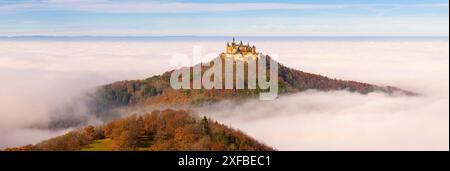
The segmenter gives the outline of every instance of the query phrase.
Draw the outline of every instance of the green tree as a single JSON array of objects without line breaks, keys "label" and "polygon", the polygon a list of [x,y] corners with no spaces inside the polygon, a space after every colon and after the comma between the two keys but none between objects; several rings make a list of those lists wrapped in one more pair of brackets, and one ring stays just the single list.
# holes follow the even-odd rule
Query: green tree
[{"label": "green tree", "polygon": [[148,87],[145,87],[142,93],[142,96],[146,98],[153,96],[155,96],[159,93],[157,93],[157,89],[155,87],[151,86],[146,86]]}]

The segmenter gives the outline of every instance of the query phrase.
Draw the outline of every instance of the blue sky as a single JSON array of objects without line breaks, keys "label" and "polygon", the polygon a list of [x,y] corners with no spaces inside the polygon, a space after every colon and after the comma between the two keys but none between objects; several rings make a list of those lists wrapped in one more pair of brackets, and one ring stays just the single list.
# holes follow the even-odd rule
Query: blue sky
[{"label": "blue sky", "polygon": [[206,0],[152,0],[148,1],[140,0],[123,1],[115,0],[0,0],[0,36],[48,35],[57,36],[80,36],[84,35],[99,36],[163,36],[188,35],[211,36],[350,36],[449,36],[449,10],[448,1],[440,0],[381,0],[371,1],[343,0],[339,1],[321,0],[307,0],[301,1],[281,0],[277,1],[269,0],[214,0],[210,1]]}]

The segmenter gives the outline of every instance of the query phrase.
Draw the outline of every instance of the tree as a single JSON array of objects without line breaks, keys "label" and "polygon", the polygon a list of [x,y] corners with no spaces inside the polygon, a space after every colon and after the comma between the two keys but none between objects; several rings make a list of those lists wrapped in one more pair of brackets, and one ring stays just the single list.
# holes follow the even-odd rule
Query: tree
[{"label": "tree", "polygon": [[160,117],[158,115],[159,112],[153,112],[150,114],[146,114],[148,115],[143,116],[143,124],[144,130],[146,135],[150,136],[154,136],[156,134],[158,126],[158,122],[160,121]]},{"label": "tree", "polygon": [[204,136],[197,141],[191,145],[192,150],[198,151],[202,151],[211,150],[211,140],[209,136]]},{"label": "tree", "polygon": [[157,95],[158,93],[156,88],[152,86],[147,86],[147,88],[146,86],[142,92],[142,96],[145,98],[146,98]]},{"label": "tree", "polygon": [[87,138],[90,142],[91,141],[97,138],[96,133],[95,127],[91,125],[86,127],[85,126],[83,133],[84,131],[84,134]]},{"label": "tree", "polygon": [[123,131],[118,138],[113,141],[112,148],[115,150],[134,150],[138,148],[139,141],[138,140],[138,134],[135,132],[130,131],[126,130],[128,131]]},{"label": "tree", "polygon": [[208,118],[207,120],[206,116],[204,116],[200,123],[201,127],[201,131],[203,135],[208,135],[209,133]]},{"label": "tree", "polygon": [[105,126],[104,126],[103,130],[105,137],[110,138],[114,137],[113,136],[113,130],[115,126],[114,123],[116,122],[112,122],[110,123]]}]

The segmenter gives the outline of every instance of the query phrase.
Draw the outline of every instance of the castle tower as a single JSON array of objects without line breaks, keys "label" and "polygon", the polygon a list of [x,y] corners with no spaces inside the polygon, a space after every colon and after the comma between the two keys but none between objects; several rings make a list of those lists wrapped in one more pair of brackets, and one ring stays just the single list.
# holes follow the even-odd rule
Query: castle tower
[{"label": "castle tower", "polygon": [[253,44],[252,49],[252,54],[256,54],[256,48]]},{"label": "castle tower", "polygon": [[226,49],[226,53],[232,53],[233,47],[229,45],[228,41],[227,44]]}]

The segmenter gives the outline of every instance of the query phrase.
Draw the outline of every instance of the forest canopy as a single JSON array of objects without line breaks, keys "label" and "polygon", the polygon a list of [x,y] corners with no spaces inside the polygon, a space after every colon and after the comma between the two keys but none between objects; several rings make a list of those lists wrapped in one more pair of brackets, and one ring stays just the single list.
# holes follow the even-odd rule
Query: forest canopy
[{"label": "forest canopy", "polygon": [[13,151],[56,151],[101,150],[134,151],[134,150],[157,151],[188,151],[192,150],[199,151],[265,151],[274,149],[254,140],[240,131],[231,128],[205,117],[200,118],[182,110],[175,110],[168,109],[164,110],[158,110],[142,115],[132,115],[126,118],[118,119],[103,125],[97,126],[89,126],[72,131],[65,134],[42,142],[35,145],[27,145],[22,147],[5,149]]}]

